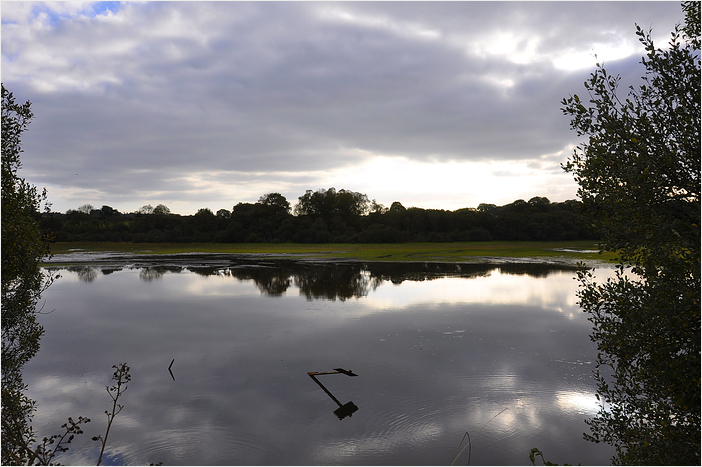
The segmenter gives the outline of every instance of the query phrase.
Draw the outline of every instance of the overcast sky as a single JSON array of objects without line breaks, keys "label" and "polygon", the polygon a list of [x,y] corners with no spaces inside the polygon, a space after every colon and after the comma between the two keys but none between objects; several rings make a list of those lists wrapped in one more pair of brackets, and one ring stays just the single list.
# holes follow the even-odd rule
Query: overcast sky
[{"label": "overcast sky", "polygon": [[541,195],[558,202],[576,198],[577,184],[559,168],[580,140],[559,108],[561,99],[575,92],[586,96],[583,83],[598,61],[633,84],[642,73],[642,49],[635,34],[635,23],[653,30],[654,40],[664,47],[675,24],[683,20],[679,2],[358,2],[213,2],[2,2],[2,82],[20,101],[31,100],[35,118],[23,140],[23,176],[38,187],[46,187],[55,211],[66,211],[87,203],[131,212],[146,204],[165,204],[175,213],[192,214],[199,208],[230,209],[239,202],[254,202],[266,192],[281,192],[293,205],[305,191],[331,187],[361,192],[387,206],[397,200],[407,207],[455,209],[489,203],[500,205]]}]

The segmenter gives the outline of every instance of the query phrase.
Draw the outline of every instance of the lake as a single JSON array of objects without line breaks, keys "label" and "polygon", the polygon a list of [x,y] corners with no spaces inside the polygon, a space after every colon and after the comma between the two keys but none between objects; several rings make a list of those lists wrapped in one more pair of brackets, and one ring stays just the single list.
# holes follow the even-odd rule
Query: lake
[{"label": "lake", "polygon": [[[156,258],[102,255],[70,266],[48,266],[62,276],[44,294],[42,322],[46,329],[38,355],[25,366],[24,378],[39,406],[33,425],[40,438],[57,432],[68,417],[86,416],[93,420],[56,461],[66,464],[95,464],[100,446],[90,438],[104,432],[111,401],[105,389],[118,362],[129,362],[132,379],[119,401],[124,407],[111,428],[103,464],[228,465],[449,465],[460,450],[454,465],[530,465],[529,451],[538,446],[549,462],[591,465],[609,464],[613,448],[584,441],[585,420],[598,410],[593,377],[596,347],[589,339],[590,324],[576,304],[577,283],[573,268],[539,264],[469,264],[320,262],[309,260],[278,260],[227,255],[178,255]],[[358,376],[341,372],[309,376],[310,372],[329,373],[340,367]],[[597,269],[598,278],[613,274],[609,269]]]}]

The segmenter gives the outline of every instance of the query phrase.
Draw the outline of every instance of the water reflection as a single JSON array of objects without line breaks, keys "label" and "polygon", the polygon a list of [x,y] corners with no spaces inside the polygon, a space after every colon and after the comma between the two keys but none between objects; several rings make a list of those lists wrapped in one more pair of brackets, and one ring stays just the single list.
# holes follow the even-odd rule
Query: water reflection
[{"label": "water reflection", "polygon": [[258,268],[243,268],[239,269],[231,268],[226,270],[229,275],[243,281],[250,280],[254,282],[261,292],[273,297],[283,295],[292,284],[292,276],[290,272],[275,268],[264,267]]},{"label": "water reflection", "polygon": [[142,281],[149,282],[162,278],[167,271],[165,268],[146,267],[140,269],[139,276]]},{"label": "water reflection", "polygon": [[[40,354],[27,367],[26,380],[40,408],[34,423],[41,436],[52,432],[69,416],[83,415],[97,421],[103,418],[109,369],[117,361],[129,361],[133,379],[111,434],[111,463],[153,463],[201,465],[319,465],[448,464],[463,434],[471,432],[473,465],[527,464],[529,449],[538,446],[556,463],[608,464],[610,448],[582,441],[583,421],[591,411],[596,386],[590,375],[596,351],[588,337],[590,325],[575,303],[576,282],[571,271],[504,265],[379,265],[241,261],[218,264],[110,265],[110,275],[98,275],[86,287],[76,271],[69,271],[46,293],[47,305],[57,311],[41,317],[47,330]],[[90,438],[102,427],[97,423],[58,460],[64,464],[94,463]],[[311,383],[308,369],[351,368],[362,377],[316,376],[326,391]],[[145,281],[143,271],[147,269],[160,280]]]},{"label": "water reflection", "polygon": [[188,271],[204,277],[214,276],[235,278],[241,281],[253,281],[261,292],[272,297],[281,296],[295,285],[308,300],[321,299],[343,301],[352,298],[365,297],[386,281],[398,285],[406,281],[420,282],[449,277],[467,278],[486,277],[495,271],[501,274],[545,278],[560,271],[575,271],[574,267],[533,263],[492,265],[488,264],[399,263],[326,262],[322,263],[286,261],[274,261],[258,262],[239,260],[228,266],[214,266],[207,264],[162,265],[110,267],[104,266],[71,266],[66,269],[77,273],[80,281],[93,282],[101,271],[105,275],[124,269],[137,269],[141,280],[149,282],[162,278],[164,274]]},{"label": "water reflection", "polygon": [[84,266],[75,266],[66,268],[68,271],[75,272],[81,281],[89,283],[94,281],[98,276],[100,270],[96,267]]}]

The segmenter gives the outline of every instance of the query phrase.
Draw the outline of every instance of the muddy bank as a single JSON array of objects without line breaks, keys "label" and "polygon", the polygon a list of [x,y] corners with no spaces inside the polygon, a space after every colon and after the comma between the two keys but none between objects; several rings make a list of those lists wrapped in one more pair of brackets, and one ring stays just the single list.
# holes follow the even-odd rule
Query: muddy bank
[{"label": "muddy bank", "polygon": [[392,264],[393,270],[399,266],[409,270],[425,268],[429,264],[436,265],[440,269],[475,266],[498,266],[515,270],[526,269],[577,270],[579,262],[589,268],[612,266],[602,261],[586,260],[563,257],[523,257],[477,256],[453,257],[449,259],[440,257],[427,257],[420,261],[389,261],[379,258],[375,261],[364,259],[329,257],[327,251],[323,254],[307,253],[209,253],[199,252],[168,254],[137,254],[117,252],[73,251],[68,253],[55,255],[45,261],[44,266],[48,268],[76,265],[81,265],[102,268],[138,268],[161,267],[200,268],[214,269],[239,266],[272,265],[282,263],[317,263],[350,264],[354,263],[371,264],[375,267]]}]

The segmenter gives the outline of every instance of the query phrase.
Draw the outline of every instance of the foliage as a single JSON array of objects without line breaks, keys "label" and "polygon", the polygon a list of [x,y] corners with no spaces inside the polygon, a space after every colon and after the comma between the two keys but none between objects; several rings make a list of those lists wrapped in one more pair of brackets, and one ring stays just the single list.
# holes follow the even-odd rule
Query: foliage
[{"label": "foliage", "polygon": [[8,92],[3,85],[2,90],[2,292],[2,337],[3,373],[12,366],[8,364],[11,359],[20,366],[30,358],[36,350],[22,343],[21,336],[27,337],[41,334],[41,330],[35,319],[36,306],[42,292],[51,282],[51,277],[43,274],[40,268],[40,262],[49,252],[49,238],[42,237],[36,217],[42,202],[46,200],[46,194],[39,195],[36,188],[17,175],[21,166],[20,157],[22,150],[20,145],[22,132],[26,129],[32,117],[30,101],[20,105],[15,103],[12,93]]},{"label": "foliage", "polygon": [[[76,420],[70,417],[66,423],[60,427],[64,429],[64,433],[44,437],[41,443],[34,445],[36,441],[33,431],[28,437],[11,425],[5,430],[6,417],[3,417],[3,438],[8,437],[3,442],[3,465],[60,465],[52,463],[55,457],[69,449],[67,445],[71,443],[76,435],[84,434],[81,424],[90,423],[90,419],[81,416]],[[116,415],[121,412],[123,406],[117,402],[119,398],[127,389],[127,384],[131,379],[129,366],[125,363],[113,366],[115,371],[111,379],[115,382],[112,387],[105,387],[113,402],[112,411],[105,411],[108,421],[105,435],[99,435],[91,438],[95,441],[101,441],[101,449],[97,464],[101,464],[110,429]],[[9,451],[5,452],[6,445],[10,447]]]},{"label": "foliage", "polygon": [[152,214],[154,210],[154,208],[149,204],[142,206],[137,212],[137,213],[142,214]]},{"label": "foliage", "polygon": [[328,221],[337,216],[348,219],[353,216],[359,216],[369,213],[370,205],[367,195],[360,193],[342,189],[337,192],[333,187],[326,190],[321,189],[315,192],[307,189],[306,193],[298,198],[298,203],[295,208],[295,213],[298,215],[319,216]]},{"label": "foliage", "polygon": [[387,212],[389,210],[385,206],[379,203],[374,199],[373,199],[370,204],[369,212],[375,214],[383,214]]},{"label": "foliage", "polygon": [[602,236],[604,249],[620,252],[621,263],[615,278],[597,285],[588,271],[580,271],[579,303],[593,324],[592,338],[599,347],[596,375],[602,410],[588,422],[592,433],[586,439],[616,446],[615,464],[700,464],[700,96],[699,3],[691,2],[682,5],[688,14],[682,40],[679,26],[675,27],[668,49],[656,49],[648,33],[637,26],[637,34],[647,53],[641,62],[647,72],[640,87],[631,89],[624,102],[616,95],[620,77],[609,75],[601,64],[584,85],[590,95],[588,106],[576,94],[562,101],[564,111],[579,136],[588,135],[588,142],[579,146],[564,168],[575,175],[585,213]]},{"label": "foliage", "polygon": [[109,206],[105,205],[103,205],[100,210],[100,213],[102,217],[108,217],[116,215],[120,215],[119,211]]},{"label": "foliage", "polygon": [[[287,199],[275,192],[261,197],[257,203],[239,203],[230,210],[220,209],[215,216],[206,208],[191,216],[178,215],[158,216],[151,212],[121,214],[108,206],[93,211],[88,215],[74,211],[64,214],[51,212],[42,216],[42,225],[45,231],[54,233],[58,241],[83,242],[87,241],[155,243],[159,242],[280,243],[354,243],[445,242],[502,240],[549,241],[591,239],[596,238],[592,230],[587,228],[577,212],[581,203],[573,200],[553,204],[545,197],[535,197],[526,202],[521,200],[502,206],[490,205],[489,209],[461,209],[454,211],[432,209],[406,208],[396,200],[389,209],[376,207],[363,215],[358,214],[359,210],[346,208],[321,214],[290,214]],[[343,194],[347,201],[367,196],[349,195],[347,190],[341,190],[333,196]],[[316,194],[309,190],[302,198]]]},{"label": "foliage", "polygon": [[268,193],[259,197],[258,203],[268,207],[272,208],[273,212],[280,213],[290,213],[291,209],[290,204],[284,196],[279,193]]},{"label": "foliage", "polygon": [[[8,430],[9,441],[14,445],[20,447],[20,449],[12,449],[9,455],[12,457],[10,461],[12,465],[56,465],[51,462],[58,454],[68,450],[67,445],[71,443],[76,435],[83,434],[81,424],[90,422],[90,419],[80,416],[76,422],[70,416],[67,422],[60,427],[64,429],[63,434],[53,435],[43,438],[42,442],[34,447],[31,446],[35,441],[34,437],[27,439],[23,437],[15,437],[18,433],[12,430]],[[24,453],[24,456],[19,456],[18,452]]]},{"label": "foliage", "polygon": [[196,217],[200,217],[208,219],[215,217],[214,213],[208,208],[200,208],[195,215]]},{"label": "foliage", "polygon": [[[529,458],[533,466],[537,465],[536,464],[536,457],[540,456],[542,461],[544,465],[549,466],[556,466],[559,464],[555,464],[549,461],[546,461],[542,452],[537,448],[532,448],[529,455]],[[565,465],[567,466],[571,464],[564,464]]]},{"label": "foliage", "polygon": [[402,212],[406,211],[406,209],[400,202],[396,201],[391,204],[391,205],[389,209],[390,212]]},{"label": "foliage", "polygon": [[687,1],[682,3],[682,7],[686,17],[683,29],[684,34],[684,38],[688,40],[692,46],[693,49],[700,50],[700,38],[701,34],[700,13],[700,7],[701,3],[698,1]]},{"label": "foliage", "polygon": [[223,209],[221,209],[217,211],[216,216],[222,218],[228,219],[231,217],[231,213],[229,210]]},{"label": "foliage", "polygon": [[93,206],[89,204],[86,204],[79,207],[78,207],[77,211],[86,214],[90,214],[91,212],[94,208]]},{"label": "foliage", "polygon": [[166,206],[162,204],[159,204],[154,208],[152,213],[156,215],[166,215],[171,213],[170,209]]},{"label": "foliage", "polygon": [[21,167],[21,137],[32,119],[31,103],[17,104],[12,93],[2,85],[2,236],[1,304],[2,342],[2,463],[26,460],[28,453],[22,446],[13,442],[15,438],[32,439],[33,434],[29,421],[34,409],[34,402],[23,394],[27,386],[22,382],[22,366],[35,355],[39,348],[39,339],[44,330],[37,320],[37,305],[43,292],[55,278],[42,272],[40,265],[43,258],[48,255],[50,239],[42,236],[37,219],[38,213],[46,199],[46,193],[38,194],[37,189],[18,175],[18,171]]},{"label": "foliage", "polygon": [[[90,422],[89,418],[79,417],[75,420],[71,416],[63,426],[63,433],[46,437],[36,445],[36,435],[31,425],[36,403],[24,394],[27,388],[22,379],[22,367],[39,351],[39,342],[44,330],[37,320],[37,305],[42,293],[57,277],[41,271],[41,262],[49,255],[51,238],[42,234],[38,220],[42,204],[49,210],[45,192],[39,195],[36,188],[17,175],[21,165],[21,137],[32,119],[31,103],[17,104],[12,93],[2,85],[2,268],[1,272],[2,290],[1,312],[2,328],[2,440],[1,461],[3,465],[50,465],[57,454],[65,452],[75,436],[83,433],[81,425]],[[111,424],[115,416],[123,408],[116,401],[126,389],[126,383],[131,379],[127,364],[120,364],[113,375],[116,385],[107,389],[113,401],[112,414],[108,413],[108,425],[105,435],[94,438],[102,440],[102,449],[98,463],[100,464]],[[95,212],[105,217],[119,215],[118,211],[104,205],[100,211],[95,211],[91,205],[86,204],[74,212],[76,216],[88,217]]]}]

